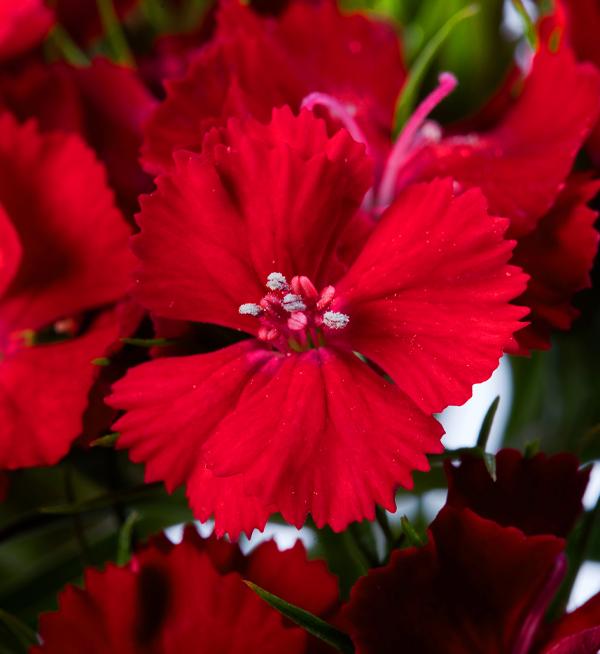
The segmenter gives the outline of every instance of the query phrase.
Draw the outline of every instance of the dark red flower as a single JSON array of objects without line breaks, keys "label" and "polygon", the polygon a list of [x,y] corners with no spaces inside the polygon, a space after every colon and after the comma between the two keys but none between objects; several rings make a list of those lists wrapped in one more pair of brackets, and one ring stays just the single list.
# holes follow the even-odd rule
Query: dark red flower
[{"label": "dark red flower", "polygon": [[387,566],[372,570],[355,585],[343,615],[358,654],[382,654],[406,651],[430,654],[528,654],[543,614],[565,570],[562,539],[547,535],[527,537],[517,529],[502,527],[467,510],[445,507],[431,525],[427,546],[396,550]]},{"label": "dark red flower", "polygon": [[524,457],[519,451],[512,449],[503,449],[496,456],[496,480],[493,480],[482,460],[473,456],[463,456],[459,465],[455,467],[449,461],[444,465],[448,481],[448,505],[458,508],[469,508],[482,517],[492,520],[504,526],[515,526],[528,535],[551,534],[565,538],[571,530],[582,509],[582,497],[589,479],[589,470],[580,470],[578,458],[566,453],[549,456],[541,453],[531,457]]},{"label": "dark red flower", "polygon": [[235,0],[221,3],[215,36],[190,65],[182,80],[166,82],[167,98],[156,111],[147,126],[143,157],[149,171],[158,173],[173,168],[172,152],[180,148],[199,150],[205,133],[214,126],[223,126],[229,117],[252,115],[266,123],[274,107],[287,104],[298,111],[304,98],[314,92],[329,94],[350,107],[359,126],[368,136],[372,148],[385,149],[389,144],[390,130],[396,98],[406,76],[397,36],[390,26],[357,14],[343,15],[334,2],[293,2],[279,19],[261,18]]},{"label": "dark red flower", "polygon": [[138,209],[137,200],[138,194],[151,190],[151,180],[141,169],[138,160],[142,136],[142,125],[155,106],[155,100],[134,71],[102,58],[95,58],[89,67],[74,67],[62,62],[49,65],[36,61],[25,62],[13,71],[6,71],[0,75],[0,106],[4,106],[21,119],[36,118],[44,131],[59,130],[78,133],[92,146],[107,168],[109,180],[117,195],[120,205],[129,216]]},{"label": "dark red flower", "polygon": [[104,571],[86,570],[84,590],[70,585],[60,594],[58,612],[42,615],[40,623],[41,646],[32,648],[31,653],[69,654],[114,652],[120,654],[176,654],[193,651],[229,654],[246,652],[303,654],[306,650],[306,633],[287,622],[244,584],[243,579],[248,579],[318,614],[326,613],[337,601],[336,583],[322,562],[308,562],[301,544],[286,552],[279,552],[272,543],[261,545],[245,559],[234,545],[221,541],[202,541],[194,530],[188,528],[181,544],[173,546],[162,535],[135,554],[130,564],[122,568],[109,563]]},{"label": "dark red flower", "polygon": [[96,315],[89,313],[119,299],[126,291],[131,258],[127,250],[128,229],[116,209],[102,168],[78,137],[57,134],[41,136],[32,122],[21,127],[8,113],[0,116],[0,230],[2,234],[0,276],[0,343],[2,354],[0,365],[0,413],[3,426],[0,442],[0,469],[54,463],[64,455],[81,430],[81,418],[95,373],[91,360],[102,355],[118,335],[118,322],[112,310]]},{"label": "dark red flower", "polygon": [[[269,514],[279,510],[287,521],[300,526],[310,511],[318,526],[327,523],[339,531],[351,521],[373,516],[375,503],[393,509],[396,485],[411,486],[411,470],[427,468],[426,452],[440,451],[440,426],[427,414],[467,399],[473,383],[488,378],[523,311],[507,303],[522,288],[523,276],[507,264],[512,244],[502,239],[506,221],[489,217],[481,194],[473,190],[456,199],[449,179],[409,188],[386,212],[363,245],[363,234],[350,259],[344,247],[361,219],[360,204],[370,183],[369,164],[362,148],[342,129],[329,139],[324,122],[305,110],[296,119],[289,109],[275,110],[271,124],[230,122],[227,131],[210,133],[201,155],[183,152],[176,156],[174,171],[157,179],[158,191],[142,200],[141,233],[134,238],[134,250],[141,262],[135,290],[140,303],[160,317],[223,325],[255,336],[211,354],[158,360],[133,369],[115,388],[110,404],[127,412],[113,427],[121,433],[118,446],[130,448],[133,460],[146,462],[146,479],[163,479],[169,490],[184,483],[197,518],[215,516],[217,533],[237,534],[263,526]],[[353,353],[357,352],[387,371],[396,384],[391,384]]]},{"label": "dark red flower", "polygon": [[54,21],[53,14],[44,4],[43,0],[0,0],[0,62],[23,54],[40,43],[46,35]]}]

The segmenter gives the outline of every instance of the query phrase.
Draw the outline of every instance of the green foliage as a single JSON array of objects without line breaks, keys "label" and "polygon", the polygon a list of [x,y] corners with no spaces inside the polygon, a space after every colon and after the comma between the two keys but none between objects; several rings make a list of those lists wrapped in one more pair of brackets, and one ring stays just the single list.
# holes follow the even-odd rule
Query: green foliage
[{"label": "green foliage", "polygon": [[291,604],[249,581],[245,581],[248,587],[279,612],[314,636],[331,646],[335,649],[345,654],[351,654],[355,651],[350,639],[347,635],[321,619],[307,611]]}]

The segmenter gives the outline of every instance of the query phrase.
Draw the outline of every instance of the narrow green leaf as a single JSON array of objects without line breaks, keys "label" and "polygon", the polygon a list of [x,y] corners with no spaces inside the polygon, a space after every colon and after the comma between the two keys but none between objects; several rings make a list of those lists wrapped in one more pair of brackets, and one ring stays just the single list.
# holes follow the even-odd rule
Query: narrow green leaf
[{"label": "narrow green leaf", "polygon": [[121,342],[130,345],[142,347],[163,347],[173,345],[177,342],[176,341],[163,338],[150,338],[146,339],[142,338],[121,338]]},{"label": "narrow green leaf", "polygon": [[526,9],[522,1],[523,0],[512,0],[513,7],[514,7],[523,22],[525,36],[530,46],[533,50],[537,50],[538,46],[538,38],[535,26],[533,21]]},{"label": "narrow green leaf", "polygon": [[483,460],[486,468],[491,477],[494,482],[497,480],[496,471],[496,458],[494,454],[490,453],[483,453]]},{"label": "narrow green leaf", "polygon": [[328,644],[337,650],[346,654],[351,654],[355,651],[353,645],[348,635],[334,627],[320,618],[305,610],[289,603],[264,589],[249,581],[245,580],[246,585],[260,597],[283,615],[304,629],[309,633]]},{"label": "narrow green leaf", "polygon": [[91,361],[92,365],[103,367],[109,366],[111,362],[109,358],[105,357],[97,357],[99,358],[95,358]]},{"label": "narrow green leaf", "polygon": [[399,133],[407,121],[414,108],[424,79],[435,57],[457,25],[479,13],[479,4],[471,4],[456,13],[446,22],[423,48],[415,60],[409,72],[408,78],[401,92],[395,109],[394,126],[395,136]]},{"label": "narrow green leaf", "polygon": [[120,434],[118,432],[114,432],[106,435],[94,440],[90,444],[91,447],[113,447],[117,441]]},{"label": "narrow green leaf", "polygon": [[408,517],[404,515],[401,519],[401,526],[404,534],[408,542],[413,546],[417,547],[421,547],[427,544],[427,539],[420,535],[411,523]]},{"label": "narrow green leaf", "polygon": [[114,60],[118,63],[133,67],[135,61],[128,44],[121,24],[114,7],[113,0],[96,0],[99,16],[100,14],[106,40],[112,53]]},{"label": "narrow green leaf", "polygon": [[24,651],[28,651],[30,647],[38,643],[37,637],[34,631],[28,626],[19,620],[18,618],[0,608],[0,622],[24,649]]},{"label": "narrow green leaf", "polygon": [[489,437],[493,423],[500,401],[500,396],[496,396],[487,411],[481,426],[476,445],[483,450],[485,450]]},{"label": "narrow green leaf", "polygon": [[140,519],[140,514],[134,510],[129,515],[120,529],[118,537],[117,552],[116,561],[117,565],[125,565],[129,560],[131,556],[133,528]]},{"label": "narrow green leaf", "polygon": [[48,35],[46,42],[57,50],[63,58],[66,61],[74,66],[85,67],[90,66],[90,61],[86,54],[82,51],[72,39],[66,30],[62,26],[57,24],[53,28]]}]

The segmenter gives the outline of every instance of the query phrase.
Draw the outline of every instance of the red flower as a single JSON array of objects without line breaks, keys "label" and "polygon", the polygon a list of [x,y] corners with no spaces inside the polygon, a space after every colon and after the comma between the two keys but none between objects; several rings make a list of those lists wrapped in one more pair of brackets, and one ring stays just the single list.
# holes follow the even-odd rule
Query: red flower
[{"label": "red flower", "polygon": [[[509,350],[525,354],[532,348],[548,348],[550,329],[568,329],[577,313],[570,305],[572,294],[588,285],[587,277],[597,246],[586,206],[592,187],[560,195],[577,153],[587,137],[600,109],[600,78],[590,65],[577,63],[563,36],[558,17],[547,18],[540,26],[540,48],[515,100],[506,93],[494,109],[492,125],[482,131],[448,135],[427,116],[457,85],[451,75],[442,75],[439,87],[417,108],[392,148],[391,135],[394,106],[405,77],[397,38],[381,24],[360,16],[341,16],[329,1],[315,5],[297,0],[278,19],[257,17],[234,2],[223,4],[215,37],[191,65],[183,80],[167,84],[167,97],[149,120],[143,152],[148,169],[158,173],[172,167],[172,153],[179,148],[198,149],[204,133],[230,116],[251,114],[267,122],[272,107],[285,103],[296,109],[303,105],[328,118],[333,130],[343,124],[357,141],[365,142],[376,163],[375,185],[364,205],[376,214],[387,206],[401,189],[413,183],[447,175],[455,179],[460,190],[479,186],[487,197],[492,213],[511,218],[509,237],[519,239],[536,230],[523,247],[522,264],[529,264],[532,245],[537,259],[531,266],[532,280],[527,292],[518,302],[531,308],[531,326],[517,335]],[[576,242],[588,244],[578,253],[569,246]],[[550,256],[544,247],[551,247],[553,254],[564,245],[558,257]],[[557,231],[563,240],[555,242]]]},{"label": "red flower", "polygon": [[[305,111],[297,118],[284,109],[275,111],[270,125],[231,122],[227,131],[210,133],[201,155],[183,152],[176,157],[175,171],[157,179],[158,191],[142,200],[141,231],[133,246],[141,264],[135,289],[140,302],[160,317],[220,324],[255,336],[211,354],[158,360],[133,369],[115,388],[109,403],[128,412],[113,427],[121,433],[118,446],[130,448],[133,460],[147,462],[146,479],[163,479],[170,490],[184,482],[196,516],[204,520],[214,513],[217,533],[237,534],[263,526],[269,514],[279,510],[287,521],[300,526],[310,511],[317,525],[328,524],[340,531],[351,521],[373,516],[375,503],[393,509],[396,485],[411,486],[411,470],[428,468],[425,452],[440,451],[440,426],[427,414],[466,400],[473,384],[489,377],[523,310],[507,304],[522,289],[523,275],[506,264],[512,245],[502,239],[506,221],[488,217],[481,193],[473,190],[456,199],[449,179],[410,188],[388,209],[365,242],[360,204],[371,180],[365,151],[343,130],[328,139],[324,122]],[[389,374],[393,385],[353,353],[358,352]],[[353,234],[362,235],[352,248],[346,247]]]},{"label": "red flower", "polygon": [[79,133],[94,150],[106,166],[110,182],[124,211],[131,216],[138,209],[137,196],[152,189],[151,180],[141,170],[138,159],[142,136],[142,124],[155,106],[155,100],[134,71],[101,58],[95,58],[89,67],[75,67],[61,62],[49,65],[34,60],[24,63],[13,71],[5,71],[0,77],[0,103],[21,119],[35,117],[44,131],[57,130]]},{"label": "red flower", "polygon": [[342,618],[357,647],[357,654],[413,651],[425,654],[444,651],[453,654],[595,654],[600,643],[600,594],[576,611],[566,615],[549,625],[543,622],[544,614],[566,572],[566,559],[563,553],[565,541],[555,535],[567,536],[581,510],[581,500],[590,471],[579,471],[577,458],[567,454],[526,458],[515,450],[503,450],[497,454],[497,481],[492,480],[481,459],[465,456],[458,467],[446,464],[449,486],[447,504],[431,525],[428,544],[424,547],[395,551],[388,566],[371,572],[356,584]]},{"label": "red flower", "polygon": [[261,545],[247,557],[243,557],[237,548],[225,542],[202,541],[193,528],[188,528],[181,544],[174,546],[161,535],[134,556],[130,564],[122,569],[109,563],[103,572],[88,569],[85,574],[85,589],[69,586],[59,595],[59,612],[42,615],[40,623],[41,646],[32,648],[31,653],[69,654],[114,652],[120,654],[172,654],[192,651],[230,654],[247,652],[303,654],[306,650],[307,636],[300,628],[284,622],[283,618],[244,584],[243,579],[247,579],[317,614],[326,615],[337,603],[337,583],[322,562],[308,562],[302,546],[298,545],[292,550],[281,552],[271,543]]},{"label": "red flower", "polygon": [[39,44],[46,35],[53,23],[53,14],[44,4],[43,0],[0,0],[0,62],[22,54]]},{"label": "red flower", "polygon": [[538,624],[564,572],[563,540],[548,535],[527,537],[517,529],[502,527],[467,510],[445,507],[431,525],[427,546],[396,550],[387,566],[372,570],[353,587],[344,617],[358,654],[383,654],[404,651],[426,654],[528,654]]},{"label": "red flower", "polygon": [[541,453],[529,458],[514,449],[503,449],[496,456],[496,481],[492,479],[482,460],[472,456],[463,456],[460,465],[456,467],[447,461],[445,468],[448,484],[448,505],[458,508],[470,508],[482,517],[493,520],[501,525],[517,527],[528,535],[551,534],[565,538],[571,530],[582,509],[582,497],[589,479],[589,470],[579,470],[579,462],[575,456],[565,453],[549,456]]},{"label": "red flower", "polygon": [[103,354],[118,335],[118,322],[112,310],[99,315],[88,313],[120,298],[126,290],[130,259],[127,249],[128,230],[115,208],[101,168],[89,150],[74,136],[40,135],[32,123],[20,127],[9,114],[0,115],[0,230],[2,234],[0,266],[0,417],[3,427],[0,437],[0,469],[54,463],[64,455],[81,430],[81,418],[96,371],[90,360]]}]

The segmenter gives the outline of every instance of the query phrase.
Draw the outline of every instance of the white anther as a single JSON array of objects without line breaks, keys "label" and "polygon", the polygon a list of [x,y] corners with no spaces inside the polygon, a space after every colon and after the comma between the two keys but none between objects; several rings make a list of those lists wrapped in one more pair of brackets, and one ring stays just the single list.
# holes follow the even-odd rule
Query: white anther
[{"label": "white anther", "polygon": [[278,272],[273,272],[268,275],[266,285],[270,290],[277,291],[277,290],[282,291],[287,290],[289,287],[286,279],[284,275]]},{"label": "white anther", "polygon": [[306,306],[303,301],[301,296],[292,293],[288,293],[283,297],[282,302],[283,307],[286,311],[291,312],[302,311],[306,310]]},{"label": "white anther", "polygon": [[332,311],[328,311],[323,314],[323,323],[328,327],[332,329],[342,329],[346,327],[349,323],[350,317],[344,313]]},{"label": "white anther", "polygon": [[252,303],[244,303],[239,306],[239,313],[242,315],[248,315],[256,317],[262,313],[262,308],[258,304]]}]

